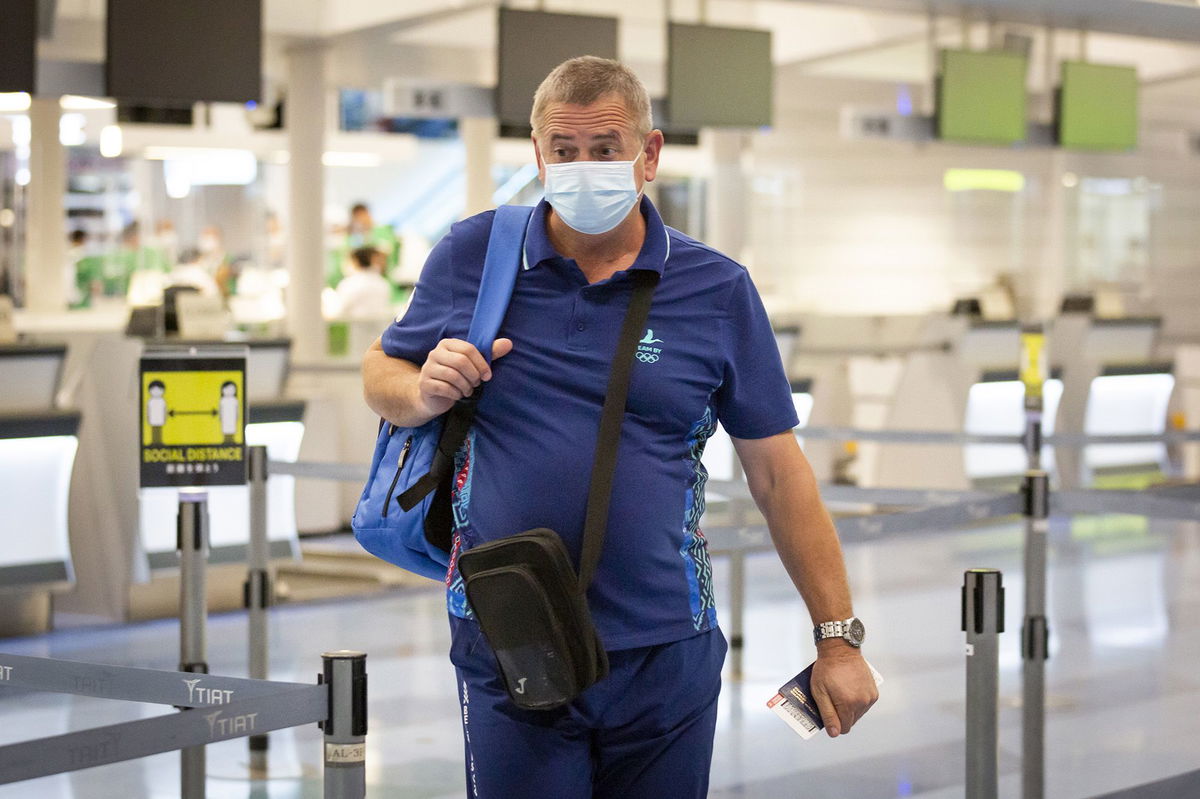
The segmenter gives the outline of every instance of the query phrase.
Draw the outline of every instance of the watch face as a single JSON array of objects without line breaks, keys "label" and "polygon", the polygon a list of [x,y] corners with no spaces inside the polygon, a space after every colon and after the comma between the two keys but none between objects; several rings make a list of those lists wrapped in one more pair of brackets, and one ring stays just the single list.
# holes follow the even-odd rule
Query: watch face
[{"label": "watch face", "polygon": [[865,626],[857,617],[853,617],[850,621],[847,637],[850,643],[855,646],[861,645],[865,637]]}]

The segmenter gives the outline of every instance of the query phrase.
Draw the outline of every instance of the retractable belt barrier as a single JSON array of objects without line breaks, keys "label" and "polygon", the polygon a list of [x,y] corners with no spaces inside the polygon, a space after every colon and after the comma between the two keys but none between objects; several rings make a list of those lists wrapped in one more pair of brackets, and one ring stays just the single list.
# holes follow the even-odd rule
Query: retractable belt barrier
[{"label": "retractable belt barrier", "polygon": [[[836,517],[835,524],[840,534],[856,538],[875,538],[907,532],[947,530],[1022,513],[1026,502],[1024,493],[1007,493],[967,490],[933,490],[824,485],[819,489],[824,502],[831,504],[857,504],[873,506],[911,507],[915,509]],[[1108,490],[1080,490],[1052,493],[1049,510],[1055,514],[1131,514],[1170,520],[1200,520],[1200,486],[1186,485],[1140,491]],[[713,552],[770,547],[770,540],[762,523],[709,525],[704,530]],[[270,473],[315,479],[356,482],[367,479],[367,467],[354,464],[270,461]],[[753,510],[749,488],[743,480],[710,480],[705,484],[711,500],[731,500],[737,510]],[[959,443],[963,440],[1011,443],[1020,443],[1021,438],[932,433],[923,433],[931,443]],[[1173,437],[1169,434],[1161,437],[1131,436],[1088,437],[1087,443],[1161,439]],[[911,431],[890,431],[886,440],[916,440],[891,436],[907,436]],[[1200,440],[1200,433],[1188,435],[1188,440]]]},{"label": "retractable belt barrier", "polygon": [[[946,445],[989,444],[1020,445],[1025,441],[1021,435],[973,434],[949,431],[921,430],[889,430],[842,427],[806,427],[795,430],[797,436],[806,439],[844,441],[867,441],[884,443],[935,444]],[[1056,433],[1043,438],[1043,445],[1066,448],[1079,448],[1096,445],[1156,443],[1174,444],[1200,441],[1200,431],[1176,430],[1158,434],[1112,434],[1104,435],[1073,433]]]},{"label": "retractable belt barrier", "polygon": [[0,746],[0,785],[169,752],[316,722],[325,732],[325,796],[329,799],[360,799],[365,795],[366,654],[355,652],[333,652],[323,655],[325,666],[317,685],[247,679],[96,664],[0,653],[0,687],[52,692],[171,705],[180,708],[181,712]]},{"label": "retractable belt barrier", "polygon": [[1169,520],[1190,521],[1200,521],[1200,486],[1190,485],[1140,491],[1116,490],[1077,490],[1057,492],[1051,496],[1051,512],[1061,514],[1129,514]]}]

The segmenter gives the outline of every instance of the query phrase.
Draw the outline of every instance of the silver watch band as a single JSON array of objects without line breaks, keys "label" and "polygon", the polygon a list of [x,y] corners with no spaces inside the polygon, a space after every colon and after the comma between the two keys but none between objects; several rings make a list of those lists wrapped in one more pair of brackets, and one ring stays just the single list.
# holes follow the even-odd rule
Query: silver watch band
[{"label": "silver watch band", "polygon": [[819,643],[820,641],[832,638],[841,638],[853,647],[857,648],[862,645],[865,634],[865,629],[860,619],[853,616],[848,619],[823,622],[814,627],[814,641]]},{"label": "silver watch band", "polygon": [[817,626],[814,637],[816,641],[820,641],[830,638],[839,638],[844,637],[848,630],[848,625],[843,621],[829,621],[821,623]]}]

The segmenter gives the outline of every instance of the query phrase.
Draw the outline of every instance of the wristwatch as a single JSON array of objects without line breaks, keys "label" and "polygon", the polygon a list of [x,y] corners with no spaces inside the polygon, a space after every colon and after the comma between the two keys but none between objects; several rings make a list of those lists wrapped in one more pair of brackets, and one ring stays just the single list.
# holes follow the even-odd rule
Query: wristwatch
[{"label": "wristwatch", "polygon": [[851,617],[843,621],[834,621],[824,622],[814,627],[814,641],[818,642],[831,638],[842,638],[851,646],[856,648],[861,647],[865,636],[865,627],[862,621],[856,617]]}]

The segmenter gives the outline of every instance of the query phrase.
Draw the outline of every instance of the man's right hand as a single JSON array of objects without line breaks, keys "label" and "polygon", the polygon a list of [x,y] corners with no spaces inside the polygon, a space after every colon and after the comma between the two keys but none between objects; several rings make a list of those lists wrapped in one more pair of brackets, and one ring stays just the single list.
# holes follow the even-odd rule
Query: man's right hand
[{"label": "man's right hand", "polygon": [[[414,409],[419,409],[430,418],[440,415],[450,409],[459,399],[471,395],[477,386],[490,380],[492,376],[491,368],[480,352],[471,344],[463,340],[450,338],[441,340],[429,354],[419,373]],[[493,361],[509,353],[513,348],[512,339],[500,338],[493,343],[492,356]]]}]

